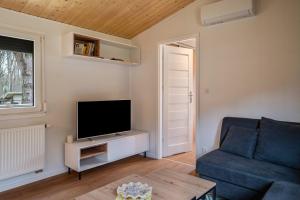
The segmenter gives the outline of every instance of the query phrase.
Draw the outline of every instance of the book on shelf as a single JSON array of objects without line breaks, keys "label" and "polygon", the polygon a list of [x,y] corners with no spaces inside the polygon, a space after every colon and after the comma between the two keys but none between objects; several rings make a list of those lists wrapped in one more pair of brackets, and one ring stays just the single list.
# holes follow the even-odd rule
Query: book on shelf
[{"label": "book on shelf", "polygon": [[84,42],[78,41],[78,42],[76,41],[74,45],[74,54],[88,56],[94,56],[95,50],[95,43],[91,42]]},{"label": "book on shelf", "polygon": [[87,46],[86,53],[85,51],[86,55],[90,56],[93,56],[94,55],[94,51],[95,45],[94,43],[88,43]]},{"label": "book on shelf", "polygon": [[82,43],[76,42],[74,46],[74,54],[81,55],[83,54],[84,47],[84,43]]}]

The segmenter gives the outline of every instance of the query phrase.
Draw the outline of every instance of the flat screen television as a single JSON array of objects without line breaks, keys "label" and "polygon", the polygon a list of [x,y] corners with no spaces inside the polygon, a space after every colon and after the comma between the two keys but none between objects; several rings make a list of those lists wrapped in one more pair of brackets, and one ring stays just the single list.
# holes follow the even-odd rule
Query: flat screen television
[{"label": "flat screen television", "polygon": [[77,139],[81,139],[95,137],[119,132],[128,131],[131,129],[131,100],[113,100],[111,101],[95,101],[77,102]]}]

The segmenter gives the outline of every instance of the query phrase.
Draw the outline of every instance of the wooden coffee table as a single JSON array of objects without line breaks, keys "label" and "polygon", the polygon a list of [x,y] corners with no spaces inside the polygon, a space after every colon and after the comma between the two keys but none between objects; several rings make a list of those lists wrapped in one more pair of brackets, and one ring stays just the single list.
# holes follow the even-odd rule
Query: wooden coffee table
[{"label": "wooden coffee table", "polygon": [[178,173],[171,170],[160,170],[151,173],[145,176],[141,176],[134,174],[118,180],[95,190],[74,199],[79,200],[115,200],[117,195],[116,192],[117,187],[125,183],[132,182],[139,182],[146,183],[153,188],[152,196],[152,200],[195,200],[200,199],[206,195],[207,193],[212,192],[214,200],[216,199],[216,184],[210,181],[202,179],[201,178],[185,174]]}]

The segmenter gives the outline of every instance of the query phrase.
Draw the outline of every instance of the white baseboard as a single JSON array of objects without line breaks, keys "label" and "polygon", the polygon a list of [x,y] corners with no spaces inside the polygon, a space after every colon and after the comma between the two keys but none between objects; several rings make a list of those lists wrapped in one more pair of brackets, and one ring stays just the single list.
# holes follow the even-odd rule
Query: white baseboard
[{"label": "white baseboard", "polygon": [[[59,169],[48,171],[50,172],[43,172],[34,176],[32,176],[28,175],[28,177],[24,176],[19,176],[21,177],[11,180],[7,180],[3,181],[0,182],[0,192],[3,192],[12,189],[28,184],[41,180],[54,176],[67,172],[67,169],[64,167]],[[5,182],[2,184],[1,182]]]},{"label": "white baseboard", "polygon": [[150,158],[157,159],[157,157],[155,153],[151,152],[147,152],[146,155],[146,156]]}]

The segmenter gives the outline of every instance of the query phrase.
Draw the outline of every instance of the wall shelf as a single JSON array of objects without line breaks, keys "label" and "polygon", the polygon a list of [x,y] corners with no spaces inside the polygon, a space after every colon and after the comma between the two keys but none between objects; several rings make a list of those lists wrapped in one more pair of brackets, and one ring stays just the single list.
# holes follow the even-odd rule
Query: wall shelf
[{"label": "wall shelf", "polygon": [[70,58],[81,59],[91,61],[111,63],[115,64],[130,65],[136,65],[140,64],[140,48],[134,45],[117,42],[95,37],[80,34],[71,32],[64,35],[62,41],[63,56]]},{"label": "wall shelf", "polygon": [[78,55],[67,55],[69,56],[65,56],[69,58],[80,59],[94,61],[99,62],[103,62],[115,64],[130,65],[139,65],[140,63],[135,62],[121,61],[113,60],[97,57],[86,56]]}]

